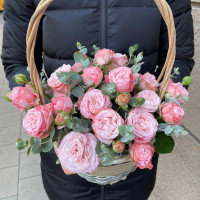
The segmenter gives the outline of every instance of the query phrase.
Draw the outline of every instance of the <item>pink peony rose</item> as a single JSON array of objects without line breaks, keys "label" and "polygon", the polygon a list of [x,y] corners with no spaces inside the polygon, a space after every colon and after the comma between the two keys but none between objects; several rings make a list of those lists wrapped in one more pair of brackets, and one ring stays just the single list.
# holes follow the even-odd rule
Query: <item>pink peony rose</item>
[{"label": "pink peony rose", "polygon": [[161,101],[160,97],[156,94],[157,93],[151,90],[144,90],[140,92],[134,97],[139,98],[143,98],[145,99],[145,103],[139,107],[147,111],[148,112],[156,112],[156,111],[158,108],[161,102]]},{"label": "pink peony rose", "polygon": [[83,70],[83,74],[81,75],[83,80],[84,84],[89,87],[90,86],[94,85],[97,86],[102,82],[103,77],[103,73],[99,67],[91,66],[90,67]]},{"label": "pink peony rose", "polygon": [[20,87],[22,86],[17,87],[14,87],[12,91],[8,96],[11,101],[12,99],[12,102],[13,106],[20,110],[21,112],[28,108],[32,106],[34,106],[38,105],[40,100],[38,94],[34,92],[34,90],[31,86],[27,85],[24,87]]},{"label": "pink peony rose", "polygon": [[114,59],[113,62],[117,64],[119,67],[123,66],[127,66],[128,64],[128,59],[126,55],[127,54],[123,54],[123,55],[120,53],[115,53],[113,59]]},{"label": "pink peony rose", "polygon": [[78,132],[74,132],[72,131],[64,136],[58,148],[58,156],[63,167],[73,172],[78,173],[90,173],[94,171],[98,166],[100,162],[95,150],[97,144],[97,140],[95,136],[91,133],[87,133],[85,134]]},{"label": "pink peony rose", "polygon": [[153,115],[142,109],[137,108],[133,108],[129,113],[128,117],[126,121],[126,124],[132,124],[134,128],[135,142],[143,143],[147,143],[148,142],[156,135],[158,123],[156,119],[155,119]]},{"label": "pink peony rose", "polygon": [[181,124],[182,120],[184,119],[184,115],[185,113],[182,107],[173,102],[169,102],[171,103],[163,103],[161,104],[161,108],[162,116],[165,122],[172,125],[177,125]]},{"label": "pink peony rose", "polygon": [[188,91],[184,88],[180,82],[176,83],[172,83],[174,82],[171,80],[170,80],[169,84],[166,90],[167,94],[164,96],[169,97],[170,97],[174,98],[179,96],[180,94],[180,97],[178,101],[178,102],[183,104],[185,103],[182,99],[182,97],[188,97]]},{"label": "pink peony rose", "polygon": [[102,142],[109,145],[111,144],[113,139],[114,139],[119,135],[118,126],[124,125],[124,121],[122,117],[115,111],[112,109],[105,109],[95,116],[95,117],[92,123],[92,127],[96,137]]},{"label": "pink peony rose", "polygon": [[59,96],[61,94],[68,94],[70,91],[70,85],[64,84],[61,82],[59,80],[56,73],[61,72],[67,72],[71,71],[71,67],[70,65],[66,65],[64,64],[63,66],[59,68],[53,73],[51,75],[47,82],[48,86],[52,88],[54,95],[55,96]]},{"label": "pink peony rose", "polygon": [[73,108],[73,104],[70,98],[71,97],[67,97],[63,95],[64,96],[60,96],[52,99],[52,101],[53,105],[52,103],[54,113],[57,114],[58,114],[58,111],[61,110],[64,112],[68,113],[69,114],[70,114]]},{"label": "pink peony rose", "polygon": [[143,143],[145,144],[137,143],[133,143],[130,148],[129,150],[131,159],[133,160],[137,167],[139,167],[141,169],[146,169],[144,168],[152,169],[153,167],[152,163],[151,163],[153,155],[155,150],[154,146],[149,143]]},{"label": "pink peony rose", "polygon": [[99,65],[106,65],[110,63],[113,59],[114,53],[112,50],[106,49],[101,49],[100,51],[99,49],[95,55],[94,62]]},{"label": "pink peony rose", "polygon": [[42,105],[38,106],[29,110],[28,111],[23,120],[23,126],[30,135],[37,138],[41,139],[46,138],[49,136],[50,132],[51,124],[53,121],[53,116],[51,108],[48,104],[44,105],[44,106]]},{"label": "pink peony rose", "polygon": [[107,76],[105,77],[106,79],[107,84],[112,83],[116,83],[118,92],[122,93],[125,92],[131,92],[133,89],[134,83],[134,79],[133,74],[130,68],[126,67],[118,67],[118,68],[111,70]]},{"label": "pink peony rose", "polygon": [[79,72],[83,71],[83,67],[84,68],[80,63],[76,63],[72,66],[71,70],[74,71]]},{"label": "pink peony rose", "polygon": [[83,97],[81,95],[79,98],[78,96],[78,100],[76,104],[76,105],[78,109],[79,110],[80,110],[80,106],[83,99]]},{"label": "pink peony rose", "polygon": [[81,113],[85,118],[94,119],[94,118],[98,113],[104,109],[110,108],[112,105],[110,98],[107,96],[102,94],[101,90],[95,89],[89,89],[91,90],[87,91],[82,100],[80,106],[80,111]]},{"label": "pink peony rose", "polygon": [[157,90],[159,86],[158,82],[156,80],[155,76],[147,72],[148,73],[143,74],[145,75],[140,75],[139,78],[140,79],[139,84],[139,89],[142,90],[152,90],[157,91]]}]

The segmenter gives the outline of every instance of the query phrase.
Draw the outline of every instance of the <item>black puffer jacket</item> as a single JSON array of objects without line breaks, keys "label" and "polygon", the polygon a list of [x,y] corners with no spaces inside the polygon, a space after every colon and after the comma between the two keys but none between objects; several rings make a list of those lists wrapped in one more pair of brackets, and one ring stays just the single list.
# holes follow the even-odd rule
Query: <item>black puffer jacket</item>
[{"label": "black puffer jacket", "polygon": [[[77,0],[73,1],[67,0],[55,0],[45,13],[38,35],[38,39],[36,47],[36,61],[39,71],[42,66],[42,51],[43,55],[44,67],[48,75],[64,63],[68,64],[73,64],[73,52],[76,51],[76,42],[78,41],[89,48],[92,52],[92,45],[95,44],[101,48],[105,47],[121,53],[127,53],[129,46],[139,43],[139,51],[144,51],[144,60],[145,64],[142,68],[142,72],[148,71],[153,74],[157,64],[160,67],[156,75],[159,73],[165,60],[168,45],[167,43],[168,39],[166,27],[156,6],[153,0]],[[3,64],[5,67],[5,72],[7,77],[10,82],[10,87],[14,86],[12,79],[14,74],[24,71],[27,65],[25,50],[25,40],[28,23],[39,1],[40,0],[5,0],[5,4],[4,19],[5,19],[2,55]],[[180,68],[180,79],[191,72],[194,63],[192,59],[193,55],[193,29],[190,0],[168,0],[174,14],[177,33],[177,52],[175,66]]]},{"label": "black puffer jacket", "polygon": [[[76,51],[76,42],[78,41],[89,48],[90,53],[92,50],[92,45],[95,44],[100,47],[108,48],[120,53],[127,53],[129,46],[138,43],[139,47],[138,52],[143,51],[145,63],[142,68],[143,73],[147,71],[153,74],[157,65],[159,66],[156,75],[160,72],[164,63],[168,47],[168,39],[166,27],[156,6],[153,0],[55,0],[45,13],[39,30],[35,52],[35,57],[38,70],[41,70],[43,60],[46,73],[49,75],[57,68],[64,64],[73,64],[73,52]],[[44,186],[50,199],[55,200],[116,200],[120,199],[129,200],[146,200],[154,187],[157,167],[158,154],[155,154],[152,161],[154,166],[152,170],[147,169],[143,170],[138,169],[129,175],[127,179],[111,186],[100,186],[88,182],[76,175],[66,176],[63,172],[60,166],[55,164],[57,158],[53,150],[48,153],[41,153],[42,162],[41,163],[43,180]],[[5,6],[4,17],[5,21],[2,54],[2,60],[5,68],[5,72],[11,88],[16,85],[11,77],[18,73],[26,73],[27,64],[25,50],[25,41],[27,28],[30,18],[40,0],[5,0]],[[193,44],[193,25],[192,21],[190,0],[168,0],[173,12],[175,20],[177,35],[177,50],[175,66],[180,68],[180,74],[179,79],[186,75],[189,75],[193,67],[194,63],[192,58],[194,53]]]}]

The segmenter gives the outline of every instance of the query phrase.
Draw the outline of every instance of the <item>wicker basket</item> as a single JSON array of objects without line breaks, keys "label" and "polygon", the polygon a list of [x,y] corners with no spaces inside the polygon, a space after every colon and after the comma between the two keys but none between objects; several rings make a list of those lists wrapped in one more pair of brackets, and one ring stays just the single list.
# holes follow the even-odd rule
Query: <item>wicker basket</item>
[{"label": "wicker basket", "polygon": [[[37,34],[38,29],[40,21],[44,13],[48,7],[54,0],[41,0],[37,7],[35,12],[32,17],[29,24],[26,41],[27,45],[27,51],[26,49],[27,57],[27,61],[30,71],[30,76],[32,83],[36,88],[41,100],[41,103],[45,104],[43,92],[40,79],[37,70],[34,58],[34,52]],[[154,0],[166,24],[168,29],[169,47],[165,63],[159,77],[158,76],[157,82],[160,82],[162,78],[162,81],[159,90],[159,94],[162,100],[169,81],[171,73],[174,63],[176,51],[176,33],[174,23],[173,15],[171,10],[169,6],[165,0]],[[105,184],[111,184],[123,179],[125,179],[127,175],[136,169],[136,167],[129,157],[125,156],[115,160],[113,165],[109,167],[100,166],[96,171],[91,174],[79,174],[83,177],[89,181],[104,185]]]}]

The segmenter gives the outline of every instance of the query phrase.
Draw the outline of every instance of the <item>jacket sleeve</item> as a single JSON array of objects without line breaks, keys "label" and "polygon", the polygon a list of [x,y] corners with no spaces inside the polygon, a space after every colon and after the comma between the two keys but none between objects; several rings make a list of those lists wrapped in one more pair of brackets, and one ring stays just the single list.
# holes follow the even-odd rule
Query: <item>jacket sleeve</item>
[{"label": "jacket sleeve", "polygon": [[[1,57],[6,77],[8,79],[10,90],[17,85],[13,79],[13,75],[20,73],[26,74],[29,79],[30,76],[26,69],[27,68],[26,51],[26,35],[28,24],[33,13],[35,9],[35,6],[31,0],[27,1],[28,0],[5,0],[4,5],[4,14],[3,12],[4,20],[3,42],[2,49],[2,53]],[[38,71],[42,69],[42,41],[41,26],[38,33],[35,51],[35,60]]]},{"label": "jacket sleeve", "polygon": [[[194,41],[193,22],[191,12],[191,4],[190,0],[168,0],[168,2],[172,10],[174,17],[175,24],[176,30],[176,55],[174,67],[179,67],[180,76],[179,74],[177,78],[178,79],[174,79],[175,82],[182,81],[185,75],[186,76],[190,75],[191,72],[193,68],[194,64],[193,55],[194,57]],[[159,57],[158,60],[159,69],[158,72],[161,70],[166,58],[168,47],[168,35],[166,26],[164,20],[162,22],[161,28]]]}]

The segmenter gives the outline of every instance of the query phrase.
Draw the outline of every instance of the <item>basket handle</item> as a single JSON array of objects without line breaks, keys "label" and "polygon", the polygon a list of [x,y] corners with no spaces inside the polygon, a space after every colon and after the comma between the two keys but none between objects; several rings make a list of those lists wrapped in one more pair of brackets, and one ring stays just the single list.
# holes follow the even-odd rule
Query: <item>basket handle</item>
[{"label": "basket handle", "polygon": [[[45,104],[45,101],[39,74],[38,74],[34,58],[34,52],[37,34],[40,21],[44,13],[48,7],[54,0],[41,0],[36,9],[30,21],[27,32],[26,40],[27,50],[26,48],[27,60],[28,66],[30,70],[30,76],[32,83],[35,87],[40,97],[42,105],[43,104]],[[174,64],[176,51],[176,33],[174,23],[173,15],[171,10],[166,0],[154,0],[167,26],[168,32],[169,43],[169,47],[165,63],[163,67],[159,77],[158,76],[157,82],[160,82],[163,77],[163,79],[161,85],[160,84],[159,94],[162,100],[163,97],[169,81],[172,69]]]}]

